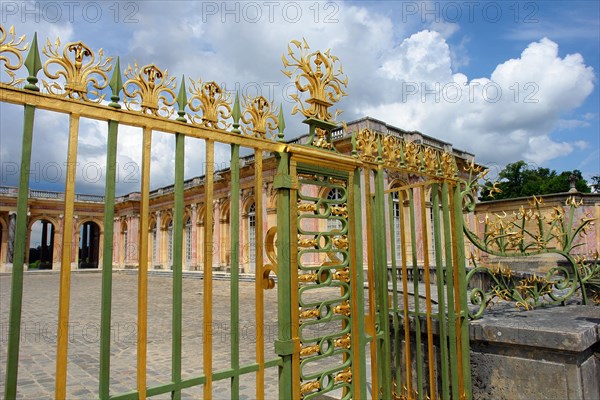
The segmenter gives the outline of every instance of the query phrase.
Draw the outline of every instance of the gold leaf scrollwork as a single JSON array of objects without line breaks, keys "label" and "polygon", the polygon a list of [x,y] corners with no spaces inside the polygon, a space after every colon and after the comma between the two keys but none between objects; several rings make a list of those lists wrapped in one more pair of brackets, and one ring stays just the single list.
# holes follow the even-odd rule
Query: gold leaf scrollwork
[{"label": "gold leaf scrollwork", "polygon": [[351,347],[351,339],[349,334],[346,335],[334,341],[334,346],[337,348],[345,348],[347,349]]},{"label": "gold leaf scrollwork", "polygon": [[319,128],[315,128],[315,137],[312,143],[313,146],[322,148],[327,149],[331,149],[333,148],[333,144],[328,141],[327,136],[327,131],[323,129]]},{"label": "gold leaf scrollwork", "polygon": [[340,237],[336,237],[332,238],[333,244],[337,249],[346,250],[348,249],[348,240],[347,235],[343,235]]},{"label": "gold leaf scrollwork", "polygon": [[411,170],[418,170],[420,162],[419,158],[420,146],[413,141],[409,141],[405,143],[405,160],[407,168]]},{"label": "gold leaf scrollwork", "polygon": [[[304,41],[292,40],[288,46],[287,58],[285,54],[281,57],[285,68],[282,72],[291,80],[293,75],[296,87],[300,93],[308,92],[310,96],[305,105],[297,94],[291,96],[298,104],[292,109],[292,116],[299,111],[306,117],[329,122],[333,122],[334,118],[329,110],[332,105],[346,95],[344,91],[348,83],[348,78],[344,74],[338,58],[330,54],[330,49],[323,53],[319,51],[311,52],[308,43]],[[336,117],[342,111],[337,110]]]},{"label": "gold leaf scrollwork", "polygon": [[356,138],[356,146],[358,154],[360,160],[370,162],[374,162],[378,155],[378,143],[377,145],[378,135],[374,132],[367,128],[357,131]]},{"label": "gold leaf scrollwork", "polygon": [[[58,82],[49,82],[43,79],[43,84],[48,93],[69,98],[93,102],[99,102],[103,100],[105,95],[99,92],[108,85],[108,78],[107,74],[112,68],[112,57],[104,58],[103,49],[99,50],[97,54],[98,59],[96,63],[96,56],[92,50],[81,41],[68,43],[64,47],[61,55],[59,54],[60,42],[58,37],[53,46],[48,39],[42,51],[48,58],[43,67],[44,73],[49,79],[54,80],[62,76],[65,80],[63,88]],[[56,71],[51,71],[51,66],[57,66]],[[91,93],[93,98],[88,97]]]},{"label": "gold leaf scrollwork", "polygon": [[258,96],[252,99],[245,97],[244,100],[244,105],[245,111],[243,112],[241,120],[247,126],[242,126],[243,133],[257,138],[266,138],[268,134],[271,139],[275,138],[277,126],[276,110],[268,100],[262,96]]},{"label": "gold leaf scrollwork", "polygon": [[315,247],[319,244],[318,243],[316,238],[312,238],[308,239],[309,238],[304,238],[303,239],[301,235],[298,235],[298,247],[308,248]]},{"label": "gold leaf scrollwork", "polygon": [[306,383],[302,384],[300,389],[301,395],[305,395],[307,393],[320,389],[320,385],[319,381],[315,380],[317,381],[310,381]]},{"label": "gold leaf scrollwork", "polygon": [[339,206],[331,206],[331,213],[332,215],[341,216],[345,218],[349,217],[348,216],[347,204],[343,204]]},{"label": "gold leaf scrollwork", "polygon": [[123,91],[125,95],[124,103],[127,109],[133,111],[138,110],[145,114],[148,113],[156,116],[169,117],[174,114],[174,108],[172,107],[176,100],[174,89],[176,88],[175,77],[169,77],[167,68],[164,72],[153,64],[146,65],[140,68],[136,62],[133,67],[129,66],[125,71],[125,75],[128,79],[123,86]]},{"label": "gold leaf scrollwork", "polygon": [[425,149],[425,168],[427,173],[432,174],[436,174],[437,172],[439,163],[438,162],[438,152],[434,148],[428,147],[426,148]]},{"label": "gold leaf scrollwork", "polygon": [[441,156],[442,172],[445,177],[453,177],[455,173],[455,167],[454,169],[455,163],[454,156],[448,152],[444,152]]},{"label": "gold leaf scrollwork", "polygon": [[299,318],[305,320],[303,319],[319,318],[320,314],[318,309],[311,309],[303,311],[302,310],[300,307],[300,311]]},{"label": "gold leaf scrollwork", "polygon": [[382,138],[382,157],[385,164],[396,167],[400,164],[401,153],[402,149],[402,142],[400,138],[393,136],[387,135]]},{"label": "gold leaf scrollwork", "polygon": [[335,375],[335,379],[334,377],[335,382],[343,382],[350,383],[352,380],[352,372],[350,367],[347,368],[341,372]]},{"label": "gold leaf scrollwork", "polygon": [[333,279],[348,283],[350,280],[350,274],[348,268],[345,268],[345,269],[337,271],[333,274]]},{"label": "gold leaf scrollwork", "polygon": [[317,205],[316,203],[312,203],[302,202],[300,200],[298,201],[297,210],[300,212],[313,212],[317,211]]},{"label": "gold leaf scrollwork", "polygon": [[321,350],[320,349],[319,345],[314,345],[310,346],[305,346],[300,349],[300,356],[302,357],[306,357],[317,353]]},{"label": "gold leaf scrollwork", "polygon": [[[24,35],[18,38],[16,38],[14,26],[12,26],[7,33],[4,27],[0,24],[0,63],[4,63],[5,71],[10,78],[9,82],[2,82],[8,85],[17,85],[23,82],[24,78],[17,79],[14,71],[16,71],[22,67],[23,63],[23,53],[28,50],[29,45],[28,43],[22,44],[26,36]],[[10,40],[6,40],[10,34]]]},{"label": "gold leaf scrollwork", "polygon": [[192,95],[188,103],[190,109],[194,112],[202,111],[201,116],[195,115],[189,115],[190,119],[193,123],[204,127],[208,127],[218,129],[226,129],[231,125],[224,122],[231,117],[232,110],[231,105],[231,95],[225,92],[218,84],[213,81],[204,83],[200,80],[196,81],[190,79],[190,92]]},{"label": "gold leaf scrollwork", "polygon": [[351,312],[350,306],[348,301],[345,301],[333,308],[333,313],[338,314],[346,316],[350,316]]}]

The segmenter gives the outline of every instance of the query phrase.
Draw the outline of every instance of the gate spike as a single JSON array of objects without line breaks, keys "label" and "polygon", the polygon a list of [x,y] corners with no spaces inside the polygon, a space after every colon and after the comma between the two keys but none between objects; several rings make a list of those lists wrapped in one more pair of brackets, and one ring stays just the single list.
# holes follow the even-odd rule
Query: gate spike
[{"label": "gate spike", "polygon": [[178,113],[179,117],[175,120],[182,122],[187,122],[185,115],[185,108],[188,102],[186,89],[185,84],[185,75],[183,75],[179,92],[177,97]]},{"label": "gate spike", "polygon": [[118,103],[120,99],[119,94],[122,88],[122,80],[120,66],[120,59],[118,56],[117,58],[109,85],[112,91],[111,102],[108,106],[119,109],[122,106]]},{"label": "gate spike", "polygon": [[28,90],[36,91],[40,91],[39,87],[35,85],[38,82],[37,75],[42,66],[39,51],[37,37],[37,32],[35,32],[32,40],[30,49],[25,61],[25,65],[29,73],[29,77],[27,78],[28,84],[26,84],[24,88]]},{"label": "gate spike", "polygon": [[280,142],[284,142],[284,136],[285,122],[283,112],[283,106],[284,105],[280,104],[278,118],[278,141]]},{"label": "gate spike", "polygon": [[233,125],[233,132],[238,133],[240,133],[239,129],[238,129],[240,125],[239,123],[241,116],[240,105],[239,96],[237,92],[236,93],[236,94],[234,102],[234,106],[232,111]]}]

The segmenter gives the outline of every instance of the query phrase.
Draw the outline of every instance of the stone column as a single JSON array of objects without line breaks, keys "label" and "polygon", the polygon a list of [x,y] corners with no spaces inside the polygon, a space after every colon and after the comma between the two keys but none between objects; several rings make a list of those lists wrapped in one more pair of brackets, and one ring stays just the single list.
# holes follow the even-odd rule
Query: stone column
[{"label": "stone column", "polygon": [[8,252],[7,256],[8,256],[7,260],[8,264],[13,262],[14,252],[14,243],[16,224],[16,212],[10,210],[9,215],[8,237],[7,242]]}]

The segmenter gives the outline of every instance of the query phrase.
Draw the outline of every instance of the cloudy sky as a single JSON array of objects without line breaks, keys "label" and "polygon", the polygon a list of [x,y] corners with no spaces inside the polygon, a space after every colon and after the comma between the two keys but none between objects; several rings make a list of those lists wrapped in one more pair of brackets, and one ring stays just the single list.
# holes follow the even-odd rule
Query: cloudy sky
[{"label": "cloudy sky", "polygon": [[[587,179],[600,173],[600,145],[598,73],[600,66],[600,5],[597,1],[467,2],[383,1],[371,2],[338,1],[322,2],[314,1],[198,2],[121,1],[117,2],[1,2],[1,23],[30,38],[37,31],[40,45],[59,36],[62,42],[82,40],[93,49],[103,48],[107,56],[121,56],[121,65],[154,63],[179,79],[183,76],[224,84],[226,89],[248,95],[260,94],[285,107],[288,139],[306,132],[299,115],[289,115],[293,105],[288,79],[282,74],[281,56],[290,40],[305,38],[313,49],[329,49],[340,58],[349,80],[347,95],[338,106],[345,112],[337,119],[350,121],[367,115],[408,130],[417,130],[475,154],[478,161],[495,169],[519,160],[561,171],[579,169]],[[33,188],[63,191],[68,116],[40,111],[36,115],[31,180]],[[107,127],[104,122],[81,120],[77,191],[98,194],[103,192]],[[0,151],[2,167],[0,185],[17,185],[22,123],[22,107],[1,104]],[[123,126],[119,132],[118,168],[118,194],[138,190],[141,130]],[[156,188],[173,182],[173,136],[157,132],[153,135],[151,187]],[[189,139],[186,145],[186,178],[203,174],[203,142]],[[228,148],[217,146],[217,167],[228,164]]]}]

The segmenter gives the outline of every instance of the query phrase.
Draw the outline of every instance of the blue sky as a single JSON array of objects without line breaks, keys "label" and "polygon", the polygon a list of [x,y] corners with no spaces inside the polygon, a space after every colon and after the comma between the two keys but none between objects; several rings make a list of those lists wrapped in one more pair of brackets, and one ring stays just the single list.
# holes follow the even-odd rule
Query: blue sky
[{"label": "blue sky", "polygon": [[[598,72],[600,68],[600,3],[596,1],[498,1],[444,2],[404,1],[190,2],[101,2],[1,2],[1,24],[29,37],[37,30],[41,46],[47,36],[53,42],[58,35],[63,43],[81,39],[93,49],[103,48],[108,56],[120,55],[122,68],[135,61],[141,64],[153,62],[173,75],[213,80],[251,95],[259,92],[285,107],[288,138],[305,132],[300,116],[289,116],[293,105],[286,91],[288,80],[281,72],[281,56],[290,40],[305,37],[313,49],[329,49],[340,58],[349,79],[348,94],[338,105],[344,112],[338,119],[348,121],[368,115],[408,130],[417,130],[453,144],[457,148],[474,153],[478,161],[495,169],[519,160],[561,171],[579,169],[587,179],[600,173],[600,144]],[[51,170],[64,162],[68,118],[40,112],[37,116],[33,159],[41,166],[31,186],[62,191],[61,181]],[[104,168],[105,124],[82,120],[78,190],[101,194],[103,179],[96,179],[96,167],[83,171],[84,165],[98,165],[100,172]],[[18,162],[21,112],[18,107],[1,104],[0,140],[3,171],[1,185],[16,185],[16,176],[8,166]],[[136,191],[141,137],[139,130],[124,127],[118,154],[122,178],[131,174],[135,179],[119,181],[118,192]],[[173,173],[173,137],[156,132],[153,139],[152,187],[171,184]],[[202,143],[190,143],[186,165],[186,178],[201,174]],[[227,159],[225,147],[219,152]]]}]

